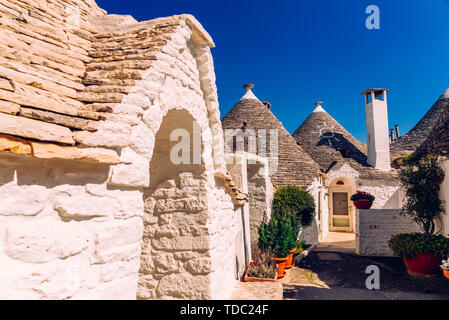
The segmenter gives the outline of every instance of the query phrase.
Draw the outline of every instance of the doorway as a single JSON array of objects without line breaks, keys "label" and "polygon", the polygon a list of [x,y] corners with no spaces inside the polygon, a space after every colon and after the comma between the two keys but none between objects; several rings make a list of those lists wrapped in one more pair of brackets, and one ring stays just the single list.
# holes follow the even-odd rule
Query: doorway
[{"label": "doorway", "polygon": [[341,178],[333,181],[329,188],[329,227],[330,231],[343,232],[353,232],[354,218],[354,209],[350,200],[351,195],[355,192],[355,186],[351,179],[347,178]]},{"label": "doorway", "polygon": [[332,198],[333,202],[332,207],[333,209],[331,213],[331,231],[351,231],[351,218],[349,212],[349,196],[347,192],[332,192]]}]

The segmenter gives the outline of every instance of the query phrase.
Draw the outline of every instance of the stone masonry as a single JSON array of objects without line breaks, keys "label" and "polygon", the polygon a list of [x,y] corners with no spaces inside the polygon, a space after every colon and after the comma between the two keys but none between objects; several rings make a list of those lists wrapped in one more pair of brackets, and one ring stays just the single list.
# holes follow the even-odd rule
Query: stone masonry
[{"label": "stone masonry", "polygon": [[[0,267],[0,299],[171,299],[186,298],[195,299],[228,298],[237,279],[235,269],[242,244],[240,210],[234,205],[232,196],[219,176],[226,171],[221,124],[211,49],[214,42],[194,17],[184,15],[139,22],[128,16],[108,15],[91,0],[19,0],[0,0]],[[169,162],[170,150],[166,147],[173,129],[183,128],[193,140],[192,127],[195,123],[200,128],[201,164],[179,166],[174,171]]]},{"label": "stone masonry", "polygon": [[401,233],[419,232],[419,227],[410,217],[400,215],[399,210],[387,209],[372,209],[368,210],[357,210],[356,215],[356,246],[357,254],[364,256],[392,256],[394,255],[388,246],[388,242],[391,236]]}]

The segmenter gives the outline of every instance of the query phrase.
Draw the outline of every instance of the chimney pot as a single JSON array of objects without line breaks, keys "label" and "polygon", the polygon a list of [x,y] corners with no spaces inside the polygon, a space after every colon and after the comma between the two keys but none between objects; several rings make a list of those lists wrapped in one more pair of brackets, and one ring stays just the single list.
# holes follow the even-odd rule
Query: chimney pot
[{"label": "chimney pot", "polygon": [[396,138],[397,140],[400,136],[399,129],[399,125],[395,125]]},{"label": "chimney pot", "polygon": [[368,156],[367,162],[376,169],[383,171],[391,171],[390,154],[390,143],[394,138],[394,130],[388,127],[388,121],[387,98],[387,92],[390,90],[384,89],[372,88],[361,93],[365,96],[365,104],[367,128]]}]

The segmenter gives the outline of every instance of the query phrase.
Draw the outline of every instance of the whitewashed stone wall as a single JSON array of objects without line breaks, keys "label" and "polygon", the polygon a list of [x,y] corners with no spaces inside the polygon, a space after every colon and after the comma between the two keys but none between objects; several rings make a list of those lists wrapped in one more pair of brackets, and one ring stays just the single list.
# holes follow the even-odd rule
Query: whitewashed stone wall
[{"label": "whitewashed stone wall", "polygon": [[320,201],[321,201],[320,205],[320,209],[317,202],[317,220],[318,222],[318,210],[321,209],[321,213],[320,215],[321,219],[319,231],[319,240],[321,240],[327,236],[329,232],[329,198],[327,188],[323,187],[318,187],[318,191],[317,193],[321,197],[316,199]]},{"label": "whitewashed stone wall", "polygon": [[373,204],[372,209],[397,209],[401,207],[403,197],[398,182],[384,182],[376,180],[372,181],[368,181],[364,180],[364,181],[359,182],[357,190],[368,192],[376,197],[376,198]]},{"label": "whitewashed stone wall", "polygon": [[308,189],[315,201],[316,211],[315,217],[313,220],[312,225],[307,227],[300,230],[300,239],[308,244],[314,245],[318,243],[320,239],[319,225],[318,216],[318,202],[321,200],[318,198],[320,187],[320,182],[317,178],[313,183]]},{"label": "whitewashed stone wall", "polygon": [[221,187],[213,189],[209,194],[209,198],[210,210],[213,212],[208,223],[210,227],[210,252],[212,263],[210,279],[210,297],[213,299],[229,299],[235,284],[240,278],[245,267],[244,245],[242,223],[242,215],[241,208],[234,208],[230,196]]},{"label": "whitewashed stone wall", "polygon": [[2,271],[0,275],[0,299],[102,299],[134,299],[137,282],[137,272],[140,261],[140,240],[142,232],[143,198],[139,190],[108,189],[106,183],[108,176],[108,168],[104,166],[65,161],[24,159],[17,157],[2,157],[0,169],[0,240],[0,265]]},{"label": "whitewashed stone wall", "polygon": [[[198,23],[189,16],[185,16],[183,22],[154,62],[130,93],[114,106],[115,118],[101,123],[95,133],[78,137],[83,147],[109,149],[119,154],[121,163],[110,167],[79,162],[48,160],[41,161],[9,156],[1,156],[0,178],[0,298],[9,299],[130,299],[141,298],[164,299],[188,298],[192,299],[229,298],[235,279],[235,266],[238,237],[242,230],[240,216],[235,212],[230,196],[214,177],[215,169],[225,169],[221,127],[212,57],[210,51],[211,41]],[[155,183],[150,173],[158,172],[158,167],[149,167],[153,159],[153,151],[158,144],[157,135],[165,117],[175,110],[185,110],[199,124],[203,149],[200,176],[191,175],[191,169]]]},{"label": "whitewashed stone wall", "polygon": [[328,173],[325,182],[326,185],[330,185],[332,181],[333,181],[338,178],[343,177],[351,178],[354,182],[359,179],[358,178],[360,174],[354,169],[349,165],[345,163],[341,165],[339,164],[335,165]]},{"label": "whitewashed stone wall", "polygon": [[356,244],[357,254],[364,256],[392,256],[394,255],[388,246],[388,242],[391,236],[401,233],[419,232],[419,227],[410,217],[400,215],[399,210],[385,209],[380,209],[360,210],[356,209],[356,219],[355,223],[356,235]]},{"label": "whitewashed stone wall", "polygon": [[[358,171],[357,171],[348,164],[344,163],[345,164],[335,166],[328,174],[325,184],[328,186],[337,179],[342,178],[348,178],[352,179],[356,190],[365,191],[375,196],[376,198],[371,209],[399,209],[402,205],[403,197],[403,193],[400,187],[399,181],[395,181],[387,180],[383,181],[378,179],[374,180],[361,179]],[[329,224],[329,208],[327,208],[323,212],[323,222]],[[322,237],[325,237],[326,231],[328,231],[328,224],[325,228],[323,226]],[[328,205],[329,197],[326,197],[326,206]],[[355,214],[355,220],[358,219],[356,212]]]},{"label": "whitewashed stone wall", "polygon": [[446,210],[444,211],[447,213],[442,215],[442,229],[441,233],[446,236],[449,236],[449,160],[445,160],[442,165],[442,167],[445,173],[445,178],[441,186],[440,193],[440,198],[445,202],[444,205]]},{"label": "whitewashed stone wall", "polygon": [[253,254],[258,247],[258,230],[265,216],[268,222],[271,218],[271,209],[274,190],[269,175],[269,165],[267,161],[260,157],[257,160],[249,160],[247,165],[248,179],[249,215],[249,224],[251,239],[251,250]]},{"label": "whitewashed stone wall", "polygon": [[328,173],[328,177],[325,184],[329,185],[334,180],[343,177],[351,178],[355,183],[357,190],[368,192],[375,196],[376,198],[371,209],[397,209],[401,207],[402,195],[399,188],[399,182],[389,181],[360,179],[360,174],[349,165],[345,163],[341,166],[337,165]]}]

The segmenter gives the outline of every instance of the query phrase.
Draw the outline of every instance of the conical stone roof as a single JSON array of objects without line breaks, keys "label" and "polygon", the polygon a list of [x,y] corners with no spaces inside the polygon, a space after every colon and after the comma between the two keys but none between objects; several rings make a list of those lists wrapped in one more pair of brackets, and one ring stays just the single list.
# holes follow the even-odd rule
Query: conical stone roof
[{"label": "conical stone roof", "polygon": [[[270,174],[273,183],[280,186],[289,185],[296,185],[305,188],[311,185],[314,180],[319,177],[320,173],[319,167],[303,149],[297,145],[295,140],[283,126],[270,110],[251,92],[251,87],[242,99],[223,117],[222,122],[223,129],[241,129],[243,122],[247,122],[247,129],[266,130],[266,145],[267,153],[266,155],[270,162],[274,160],[271,158],[275,155],[275,151],[270,150],[270,141],[271,137],[270,130],[276,130],[278,137],[278,151],[277,170]],[[257,135],[258,141],[260,138],[260,131]]]},{"label": "conical stone roof", "polygon": [[418,147],[424,143],[440,119],[442,114],[445,109],[449,108],[449,89],[444,93],[443,93],[432,107],[428,111],[420,121],[405,135],[396,140],[391,143],[390,148],[392,153],[396,153],[402,151],[415,151]]},{"label": "conical stone roof", "polygon": [[293,135],[298,144],[319,164],[322,169],[327,170],[334,161],[340,161],[346,158],[351,158],[363,165],[367,165],[367,149],[366,145],[356,139],[330,115],[319,105],[300,126]]},{"label": "conical stone roof", "polygon": [[437,123],[424,142],[418,149],[417,152],[420,153],[425,152],[440,153],[447,156],[449,155],[449,104],[447,103]]},{"label": "conical stone roof", "polygon": [[323,103],[317,103],[317,107],[300,126],[293,135],[298,144],[305,150],[320,167],[323,170],[328,171],[335,162],[340,163],[346,162],[359,172],[361,178],[372,179],[392,179],[394,176],[394,172],[384,172],[376,170],[367,163],[367,146],[356,139],[330,115],[325,111],[321,105]]}]

